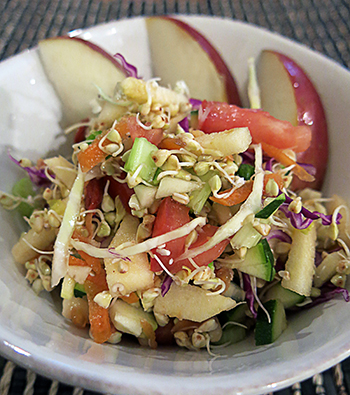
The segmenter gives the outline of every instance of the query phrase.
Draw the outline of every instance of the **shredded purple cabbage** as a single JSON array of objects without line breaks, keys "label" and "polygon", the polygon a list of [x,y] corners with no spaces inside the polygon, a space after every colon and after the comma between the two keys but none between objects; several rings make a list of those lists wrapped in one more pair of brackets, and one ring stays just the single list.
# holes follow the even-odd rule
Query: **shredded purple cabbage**
[{"label": "shredded purple cabbage", "polygon": [[246,294],[245,293],[246,300],[248,304],[250,310],[254,318],[257,318],[257,312],[254,305],[255,301],[255,299],[251,284],[250,276],[248,274],[242,273],[243,281],[243,288]]},{"label": "shredded purple cabbage", "polygon": [[268,171],[272,171],[272,168],[274,160],[275,159],[272,158],[268,159],[265,163],[265,170]]},{"label": "shredded purple cabbage", "polygon": [[[332,215],[326,215],[322,213],[316,211],[312,212],[303,207],[300,213],[295,213],[291,212],[288,208],[290,203],[293,201],[290,197],[286,196],[286,201],[279,208],[285,215],[290,221],[293,227],[297,229],[307,229],[314,220],[321,219],[324,226],[329,226],[332,222]],[[339,212],[336,219],[336,224],[339,224],[342,217]]]},{"label": "shredded purple cabbage", "polygon": [[128,77],[132,77],[140,79],[141,77],[138,76],[138,72],[136,67],[127,62],[123,55],[119,54],[121,53],[116,53],[113,57],[120,62],[122,66],[125,70],[128,76]]},{"label": "shredded purple cabbage", "polygon": [[199,110],[199,109],[201,105],[202,101],[197,99],[191,98],[190,97],[189,101],[192,106],[192,110]]},{"label": "shredded purple cabbage", "polygon": [[277,229],[270,231],[270,232],[266,237],[267,242],[268,241],[274,238],[278,239],[280,241],[288,243],[291,243],[292,241],[291,237],[286,233],[283,231],[279,229]]},{"label": "shredded purple cabbage", "polygon": [[321,292],[321,295],[317,297],[312,299],[312,302],[299,307],[297,308],[300,309],[307,309],[326,302],[335,298],[336,296],[341,294],[346,302],[350,302],[350,297],[348,289],[337,287],[331,283],[327,283],[320,288]]},{"label": "shredded purple cabbage", "polygon": [[182,128],[185,132],[189,132],[189,118],[187,117],[183,118],[179,123],[180,127],[182,127]]},{"label": "shredded purple cabbage", "polygon": [[316,169],[313,165],[305,163],[301,163],[297,162],[299,166],[303,167],[307,172],[308,173],[313,176],[316,176]]},{"label": "shredded purple cabbage", "polygon": [[240,155],[242,158],[242,163],[245,164],[249,164],[254,166],[255,160],[255,154],[254,152],[246,151],[242,153],[240,153]]},{"label": "shredded purple cabbage", "polygon": [[169,290],[171,285],[173,281],[171,277],[169,276],[167,276],[164,280],[161,286],[161,294],[163,298]]},{"label": "shredded purple cabbage", "polygon": [[108,252],[115,256],[115,258],[120,259],[124,261],[131,262],[131,259],[128,257],[123,256],[121,255],[117,252],[116,252],[114,247],[110,247],[109,249],[108,247]]},{"label": "shredded purple cabbage", "polygon": [[44,187],[51,184],[51,182],[47,177],[44,169],[38,169],[36,166],[26,167],[21,166],[20,162],[13,157],[8,150],[8,155],[11,161],[13,162],[28,173],[30,179],[33,184],[38,187]]}]

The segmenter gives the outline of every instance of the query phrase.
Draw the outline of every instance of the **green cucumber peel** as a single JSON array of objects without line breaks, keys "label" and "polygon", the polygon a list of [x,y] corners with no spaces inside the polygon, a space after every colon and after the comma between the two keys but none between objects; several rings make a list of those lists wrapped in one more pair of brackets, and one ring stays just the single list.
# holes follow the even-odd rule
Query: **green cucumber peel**
[{"label": "green cucumber peel", "polygon": [[286,198],[285,194],[283,193],[282,193],[274,199],[265,207],[257,213],[255,215],[256,218],[265,219],[269,218],[270,216],[276,212],[281,205],[285,202]]},{"label": "green cucumber peel", "polygon": [[142,166],[141,170],[139,171],[138,176],[147,182],[151,183],[154,179],[154,177],[158,168],[154,162],[151,156],[159,149],[145,138],[141,137],[142,138],[135,138],[135,140],[124,167],[126,171],[133,175]]},{"label": "green cucumber peel", "polygon": [[253,175],[254,175],[255,171],[255,169],[253,165],[247,164],[241,164],[237,172],[237,175],[245,179],[246,180],[250,180]]}]

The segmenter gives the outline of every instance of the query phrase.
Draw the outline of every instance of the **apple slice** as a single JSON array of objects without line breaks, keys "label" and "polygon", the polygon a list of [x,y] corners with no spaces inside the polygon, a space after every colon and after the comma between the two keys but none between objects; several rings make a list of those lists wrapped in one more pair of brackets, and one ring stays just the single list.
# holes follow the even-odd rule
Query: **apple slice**
[{"label": "apple slice", "polygon": [[50,81],[53,85],[62,103],[62,110],[63,114],[62,125],[66,126],[88,117],[92,114],[92,101],[98,97],[98,91],[97,86],[108,95],[113,95],[116,83],[122,80],[126,77],[126,73],[120,63],[109,54],[95,44],[76,37],[70,37],[66,36],[43,40],[39,44],[40,56],[46,73]]},{"label": "apple slice", "polygon": [[240,105],[241,103],[238,91],[233,76],[219,53],[205,37],[195,29],[184,22],[170,17],[149,17],[146,21],[150,47],[153,71],[153,76],[161,78],[162,85],[167,86],[169,83],[173,88],[176,82],[180,80],[185,81],[190,91],[191,97],[202,100],[207,100],[222,101],[234,104]]},{"label": "apple slice", "polygon": [[321,189],[326,172],[328,155],[328,140],[327,123],[324,109],[318,93],[315,87],[309,78],[303,70],[295,61],[280,53],[270,50],[266,50],[262,52],[259,60],[257,70],[261,95],[262,109],[269,112],[273,116],[279,119],[290,121],[294,125],[309,125],[312,130],[312,138],[310,147],[306,151],[297,154],[297,161],[300,163],[305,163],[313,165],[316,170],[315,181],[311,183],[304,182],[295,177],[292,184],[293,189],[298,190],[308,187],[316,189]]}]

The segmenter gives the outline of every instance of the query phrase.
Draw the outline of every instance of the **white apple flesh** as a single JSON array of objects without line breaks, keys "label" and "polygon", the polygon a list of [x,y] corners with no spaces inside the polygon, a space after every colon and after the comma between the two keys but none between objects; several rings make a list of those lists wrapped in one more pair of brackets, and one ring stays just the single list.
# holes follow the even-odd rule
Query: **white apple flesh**
[{"label": "white apple flesh", "polygon": [[98,46],[92,43],[76,37],[67,37],[49,38],[40,42],[39,47],[40,55],[46,74],[53,85],[62,104],[62,126],[68,126],[92,115],[92,103],[98,96],[98,86],[107,95],[112,96],[117,83],[126,77],[126,72],[118,61]]},{"label": "white apple flesh", "polygon": [[207,39],[195,29],[184,22],[170,17],[149,17],[146,21],[152,60],[153,74],[156,77],[160,77],[162,85],[174,87],[176,82],[182,80],[186,83],[189,88],[191,97],[201,100],[210,100],[221,101],[239,105],[241,104],[239,94],[233,76],[219,53]]},{"label": "white apple flesh", "polygon": [[321,189],[324,179],[327,167],[328,151],[328,138],[327,123],[324,109],[318,93],[315,87],[309,78],[303,70],[296,62],[284,55],[274,51],[266,50],[261,53],[257,68],[259,85],[261,94],[261,99],[262,109],[269,112],[273,116],[279,119],[290,121],[294,125],[309,125],[312,130],[312,138],[310,147],[304,152],[296,154],[298,163],[305,163],[313,165],[316,170],[315,181],[311,183],[304,182],[295,177],[292,186],[293,190],[298,190],[308,187],[316,189]]}]

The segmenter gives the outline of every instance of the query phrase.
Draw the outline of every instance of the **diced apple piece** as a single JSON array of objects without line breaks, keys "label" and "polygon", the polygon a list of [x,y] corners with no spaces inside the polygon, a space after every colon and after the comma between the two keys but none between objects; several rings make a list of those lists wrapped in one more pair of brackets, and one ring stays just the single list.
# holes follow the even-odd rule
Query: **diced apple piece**
[{"label": "diced apple piece", "polygon": [[[141,291],[152,287],[154,283],[154,274],[150,269],[149,261],[146,253],[130,256],[130,260],[112,259],[105,259],[105,265],[107,276],[107,282],[111,295],[115,297],[122,295],[127,295],[136,291]],[[124,243],[131,242],[135,242],[137,229],[139,225],[139,221],[137,218],[127,214],[124,218],[119,228],[110,245],[110,247],[117,247]]]},{"label": "diced apple piece", "polygon": [[315,262],[316,233],[316,228],[315,224],[311,224],[307,230],[300,230],[293,228],[292,237],[292,242],[285,269],[288,273],[289,279],[287,276],[283,278],[281,283],[283,287],[304,296],[310,296],[315,269],[314,260]]},{"label": "diced apple piece", "polygon": [[197,322],[202,322],[218,314],[223,311],[229,310],[235,307],[236,303],[233,299],[219,295],[208,295],[208,291],[197,286],[189,285],[179,286],[173,283],[164,297],[159,295],[155,300],[154,309],[154,314],[166,315],[170,317],[175,317],[181,320],[187,319]]},{"label": "diced apple piece", "polygon": [[37,249],[42,250],[47,250],[51,246],[54,241],[56,237],[56,229],[52,228],[44,229],[39,233],[36,233],[32,228],[26,233],[22,236],[12,249],[12,254],[16,262],[24,264],[28,261],[38,256],[40,254],[30,247],[32,246]]},{"label": "diced apple piece", "polygon": [[157,330],[157,324],[152,314],[146,312],[140,308],[133,306],[122,300],[118,298],[112,305],[109,310],[110,318],[116,329],[122,332],[127,333],[133,335],[137,337],[141,337],[143,332],[142,321],[143,320],[147,321],[151,326],[153,330]]},{"label": "diced apple piece", "polygon": [[126,73],[119,62],[97,45],[79,38],[66,36],[43,40],[39,44],[39,50],[44,69],[50,81],[53,85],[62,103],[63,118],[62,123],[66,126],[89,117],[92,113],[92,101],[97,98],[98,92],[97,85],[107,95],[112,96],[117,83],[126,77]]},{"label": "diced apple piece", "polygon": [[44,162],[48,167],[57,177],[68,189],[71,189],[75,180],[77,173],[75,166],[71,163],[61,156],[57,156],[59,157],[55,157],[49,158],[44,160]]},{"label": "diced apple piece", "polygon": [[305,163],[313,165],[316,169],[315,181],[311,183],[301,181],[296,176],[293,181],[292,188],[298,190],[308,187],[316,189],[321,189],[327,167],[328,149],[328,140],[327,123],[324,109],[318,93],[314,85],[301,67],[296,62],[284,55],[275,51],[265,50],[262,53],[258,63],[258,79],[261,93],[262,109],[268,112],[276,118],[289,121],[294,125],[309,125],[312,130],[312,139],[310,147],[306,151],[297,154],[297,161],[300,163]]},{"label": "diced apple piece", "polygon": [[339,196],[335,194],[325,203],[328,214],[333,214],[335,210],[340,207],[339,212],[342,216],[342,217],[338,226],[339,233],[338,237],[341,239],[350,247],[350,240],[348,235],[350,235],[350,219],[348,214],[349,206],[346,200]]},{"label": "diced apple piece", "polygon": [[173,88],[176,82],[181,80],[185,81],[189,88],[191,97],[201,99],[223,101],[239,105],[241,103],[238,91],[233,76],[219,53],[207,39],[198,31],[184,22],[170,17],[151,17],[146,20],[152,60],[153,74],[156,77],[160,77],[164,86],[170,84]]},{"label": "diced apple piece", "polygon": [[216,133],[208,134],[204,134],[200,136],[196,137],[196,141],[200,143],[202,147],[220,152],[222,156],[226,156],[244,152],[248,149],[252,141],[252,138],[248,128],[237,128],[228,130]]}]

